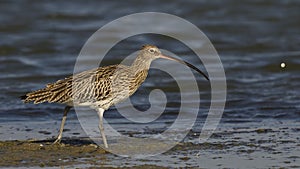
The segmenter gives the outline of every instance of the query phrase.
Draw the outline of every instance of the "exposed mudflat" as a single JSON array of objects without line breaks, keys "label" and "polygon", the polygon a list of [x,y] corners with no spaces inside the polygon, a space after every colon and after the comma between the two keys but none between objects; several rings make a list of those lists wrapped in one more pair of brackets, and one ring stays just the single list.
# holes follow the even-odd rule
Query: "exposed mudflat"
[{"label": "exposed mudflat", "polygon": [[[227,129],[216,131],[210,139],[204,143],[197,142],[198,132],[192,132],[186,137],[185,142],[180,143],[165,153],[150,157],[144,158],[123,157],[111,153],[105,150],[87,138],[65,138],[61,144],[52,144],[53,139],[37,140],[12,140],[0,142],[0,151],[1,155],[0,162],[0,167],[6,168],[7,167],[17,168],[22,167],[31,167],[35,168],[39,167],[50,168],[54,167],[71,168],[175,168],[179,167],[196,168],[239,168],[243,167],[248,168],[300,168],[300,140],[299,135],[300,127],[295,123],[289,127],[271,128],[247,128]],[[120,147],[121,144],[118,140],[110,144],[111,147]],[[163,146],[163,144],[159,145],[149,142],[149,147],[145,147],[145,149],[153,147]],[[121,146],[124,152],[130,148]],[[134,145],[139,143],[132,143]]]}]

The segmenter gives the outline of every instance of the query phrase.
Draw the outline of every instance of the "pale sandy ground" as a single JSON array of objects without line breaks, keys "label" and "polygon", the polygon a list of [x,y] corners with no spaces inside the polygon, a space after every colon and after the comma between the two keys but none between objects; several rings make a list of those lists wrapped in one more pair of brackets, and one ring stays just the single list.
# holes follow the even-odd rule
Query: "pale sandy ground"
[{"label": "pale sandy ground", "polygon": [[[1,155],[0,162],[0,168],[6,168],[8,167],[17,168],[29,167],[36,168],[105,168],[109,167],[116,168],[132,167],[137,168],[176,168],[180,167],[195,168],[300,168],[300,123],[293,121],[270,121],[258,123],[224,124],[219,125],[219,127],[212,137],[205,143],[199,144],[198,140],[199,132],[192,132],[186,137],[185,141],[165,153],[155,156],[145,158],[121,157],[105,151],[83,135],[79,124],[75,124],[69,123],[66,128],[64,144],[60,145],[51,145],[51,137],[56,136],[57,124],[54,122],[43,123],[35,122],[30,122],[30,124],[20,123],[0,124],[0,151]],[[149,147],[159,147],[160,145],[149,143]],[[119,141],[115,141],[111,145],[120,146]],[[125,151],[127,146],[121,147]],[[28,140],[36,139],[34,142]],[[6,141],[8,140],[19,140],[17,141]],[[132,143],[137,145],[139,143]]]}]

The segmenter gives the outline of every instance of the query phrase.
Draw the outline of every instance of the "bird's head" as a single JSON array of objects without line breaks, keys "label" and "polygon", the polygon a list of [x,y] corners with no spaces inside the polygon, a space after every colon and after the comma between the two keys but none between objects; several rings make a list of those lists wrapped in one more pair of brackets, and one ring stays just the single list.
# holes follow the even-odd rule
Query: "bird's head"
[{"label": "bird's head", "polygon": [[160,58],[160,55],[162,55],[161,51],[155,46],[153,45],[143,45],[142,48],[141,52],[142,54],[145,58],[153,60],[156,59]]},{"label": "bird's head", "polygon": [[202,75],[208,80],[209,80],[208,76],[205,74],[203,72],[193,65],[189,63],[179,59],[169,56],[162,54],[162,52],[156,46],[152,45],[144,45],[142,48],[141,52],[140,54],[146,58],[143,59],[148,59],[153,60],[161,58],[175,61],[185,65],[193,69]]}]

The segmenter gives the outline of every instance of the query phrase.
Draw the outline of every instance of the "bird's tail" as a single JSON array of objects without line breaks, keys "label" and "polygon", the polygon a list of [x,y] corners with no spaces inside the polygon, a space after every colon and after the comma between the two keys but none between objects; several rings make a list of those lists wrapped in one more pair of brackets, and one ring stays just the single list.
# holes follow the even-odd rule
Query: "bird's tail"
[{"label": "bird's tail", "polygon": [[25,101],[28,96],[27,95],[23,95],[19,97],[21,100]]},{"label": "bird's tail", "polygon": [[25,95],[19,97],[24,101],[24,103],[32,102],[35,104],[43,103],[44,102],[48,102],[52,103],[53,102],[60,103],[64,103],[69,101],[72,96],[71,95],[71,89],[72,91],[71,82],[73,81],[64,80],[60,80],[52,84],[48,84],[45,88],[31,92],[30,92]]},{"label": "bird's tail", "polygon": [[42,103],[48,101],[51,96],[52,96],[51,91],[50,93],[48,89],[47,91],[47,88],[43,89],[42,89],[35,91],[27,93],[26,95],[20,96],[20,99],[23,100],[24,103],[34,102],[34,104],[37,104]]}]

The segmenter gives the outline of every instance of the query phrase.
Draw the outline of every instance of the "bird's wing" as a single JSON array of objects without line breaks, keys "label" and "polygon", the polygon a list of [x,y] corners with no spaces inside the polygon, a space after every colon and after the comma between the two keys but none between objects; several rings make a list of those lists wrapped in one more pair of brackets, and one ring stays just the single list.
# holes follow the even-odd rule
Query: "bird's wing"
[{"label": "bird's wing", "polygon": [[72,90],[72,96],[74,100],[72,100],[78,104],[88,102],[94,102],[104,100],[110,97],[111,97],[112,93],[112,77],[117,69],[121,69],[124,67],[120,65],[113,65],[111,66],[103,67],[95,69],[93,71],[83,74],[79,74],[73,77]]},{"label": "bird's wing", "polygon": [[110,84],[111,86],[111,79],[116,69],[121,69],[125,66],[117,65],[112,65],[110,66],[101,67],[91,70],[85,71],[58,81],[54,83],[46,85],[46,87],[42,89],[28,93],[23,97],[25,102],[29,102],[33,101],[36,104],[46,102],[67,103],[72,102],[75,97],[75,101],[80,103],[87,102],[92,102],[98,100],[98,101],[106,98],[111,95]]}]

